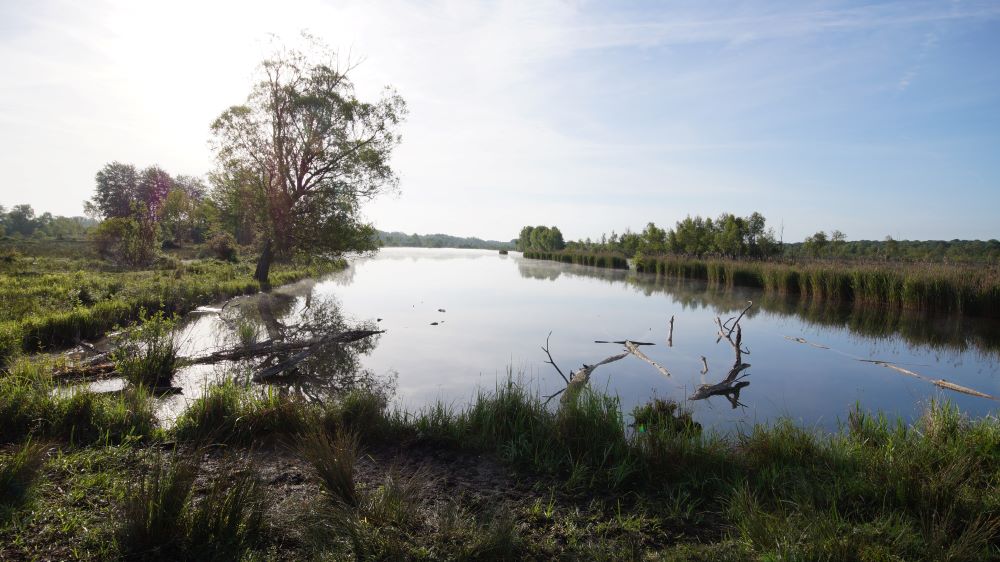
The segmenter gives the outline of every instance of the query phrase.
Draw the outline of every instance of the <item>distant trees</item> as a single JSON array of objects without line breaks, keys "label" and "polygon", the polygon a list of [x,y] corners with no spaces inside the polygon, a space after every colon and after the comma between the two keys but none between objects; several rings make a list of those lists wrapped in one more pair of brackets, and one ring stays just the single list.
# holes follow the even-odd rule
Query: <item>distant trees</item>
[{"label": "distant trees", "polygon": [[504,242],[492,240],[486,240],[475,237],[460,237],[443,234],[432,234],[420,235],[415,233],[411,234],[400,232],[390,232],[378,231],[377,233],[380,244],[387,247],[408,247],[486,249],[494,250],[514,248],[515,244],[511,242]]},{"label": "distant trees", "polygon": [[84,203],[88,214],[103,219],[93,235],[102,256],[127,265],[137,265],[151,261],[160,245],[178,246],[187,243],[204,241],[212,224],[215,213],[212,203],[205,198],[206,186],[202,180],[188,176],[173,177],[157,166],[150,166],[140,171],[134,165],[115,161],[106,165],[95,174],[95,191],[91,200]]},{"label": "distant trees", "polygon": [[521,229],[517,242],[517,248],[522,251],[532,250],[547,251],[556,251],[564,249],[566,245],[562,234],[558,227],[534,226],[526,226]]},{"label": "distant trees", "polygon": [[808,255],[814,258],[819,257],[826,254],[827,248],[829,241],[827,235],[824,231],[819,231],[806,238],[803,244]]},{"label": "distant trees", "polygon": [[407,111],[403,99],[389,89],[374,103],[358,99],[348,75],[349,67],[341,68],[334,53],[312,41],[313,55],[294,50],[280,50],[261,64],[258,81],[243,104],[227,108],[211,125],[219,168],[213,176],[218,192],[216,200],[222,204],[222,216],[240,229],[251,223],[261,248],[254,277],[266,283],[272,259],[287,259],[300,250],[315,255],[334,255],[351,251],[375,250],[375,229],[361,219],[362,204],[399,183],[389,164],[391,152],[401,139],[396,130]]},{"label": "distant trees", "polygon": [[650,256],[670,254],[700,257],[710,255],[738,258],[744,257],[763,258],[775,255],[781,250],[772,230],[767,228],[765,217],[756,212],[747,217],[740,217],[726,212],[716,219],[688,216],[676,223],[673,229],[665,230],[650,221],[642,232],[636,233],[627,230],[621,234],[613,232],[609,235],[602,235],[600,242],[572,242],[568,245],[575,249],[585,248],[591,251],[605,251],[623,254],[627,256]]},{"label": "distant trees", "polygon": [[42,239],[82,239],[93,226],[93,221],[83,217],[75,217],[55,216],[47,212],[37,216],[33,208],[27,204],[14,205],[9,212],[0,204],[0,236]]}]

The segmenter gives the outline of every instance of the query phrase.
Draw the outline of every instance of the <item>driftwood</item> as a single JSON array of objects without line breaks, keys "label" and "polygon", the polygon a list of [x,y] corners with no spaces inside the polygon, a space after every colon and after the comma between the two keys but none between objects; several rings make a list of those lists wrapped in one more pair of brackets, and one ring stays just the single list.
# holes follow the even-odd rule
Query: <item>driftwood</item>
[{"label": "driftwood", "polygon": [[637,345],[632,342],[626,341],[625,346],[629,353],[642,360],[648,363],[655,368],[662,374],[667,377],[671,376],[667,369],[657,363],[639,350]]},{"label": "driftwood", "polygon": [[[610,356],[592,365],[588,365],[584,364],[581,368],[575,372],[571,372],[571,376],[567,382],[566,387],[547,397],[545,401],[546,404],[556,396],[563,395],[562,401],[564,402],[576,396],[583,387],[587,385],[594,370],[603,365],[617,361],[629,355],[630,353],[627,352],[616,355]],[[552,363],[556,370],[562,373],[556,365]]]},{"label": "driftwood", "polygon": [[668,347],[672,347],[672,343],[674,327],[674,315],[671,315],[669,323],[669,330],[668,334],[667,343]]},{"label": "driftwood", "polygon": [[[731,318],[724,322],[717,316],[716,321],[719,328],[717,343],[724,339],[731,345],[734,351],[735,359],[732,367],[726,377],[718,383],[700,385],[688,399],[693,400],[700,400],[715,396],[724,396],[734,409],[738,406],[745,406],[738,400],[741,389],[749,385],[749,381],[741,380],[748,375],[742,372],[751,366],[742,362],[742,355],[751,353],[742,347],[742,330],[740,322],[746,313],[753,306],[753,302],[748,302],[748,306],[736,317]],[[707,359],[702,356],[703,369],[701,373],[703,377],[708,371]]]},{"label": "driftwood", "polygon": [[909,376],[928,382],[940,388],[968,395],[987,399],[1000,402],[1000,398],[982,392],[974,389],[953,383],[945,379],[938,379],[932,378],[902,367],[894,363],[883,360],[861,358],[829,347],[825,345],[812,342],[800,337],[794,337],[785,336],[785,339],[798,343],[809,345],[816,348],[830,350],[860,362],[868,363],[884,367],[900,373]]},{"label": "driftwood", "polygon": [[649,342],[643,342],[630,340],[610,341],[599,340],[595,340],[594,343],[607,344],[611,344],[626,345],[627,343],[631,343],[637,346],[651,346],[656,344]]}]

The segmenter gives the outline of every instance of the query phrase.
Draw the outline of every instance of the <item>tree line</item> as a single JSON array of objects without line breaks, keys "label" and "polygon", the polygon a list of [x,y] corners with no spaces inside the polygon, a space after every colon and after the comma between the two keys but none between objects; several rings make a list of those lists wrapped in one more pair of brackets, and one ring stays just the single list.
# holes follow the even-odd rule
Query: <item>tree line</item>
[{"label": "tree line", "polygon": [[[755,212],[744,218],[727,212],[716,218],[688,216],[670,229],[659,228],[654,222],[649,222],[643,231],[603,234],[599,240],[585,239],[566,242],[563,247],[571,252],[607,253],[631,258],[649,256],[721,257],[735,259],[847,259],[940,262],[1000,263],[1000,241],[993,239],[986,241],[975,240],[925,241],[897,240],[889,236],[882,240],[866,240],[848,241],[846,234],[838,230],[818,231],[799,242],[780,242],[762,214]],[[536,228],[559,231],[556,227],[524,227],[516,244],[519,250],[556,251],[563,248],[547,247],[538,234],[531,240]]]},{"label": "tree line", "polygon": [[17,204],[9,210],[0,204],[0,237],[66,240],[77,240],[84,239],[92,228],[97,224],[95,220],[79,216],[75,217],[55,216],[48,212],[36,216],[35,210],[28,204]]},{"label": "tree line", "polygon": [[491,250],[512,249],[515,245],[515,241],[507,242],[481,239],[477,237],[460,237],[444,234],[429,234],[423,235],[415,234],[407,234],[403,232],[393,232],[377,231],[378,237],[382,246],[391,247],[453,248],[472,249],[487,249]]},{"label": "tree line", "polygon": [[627,230],[621,234],[612,231],[610,235],[604,235],[597,241],[588,239],[566,243],[566,248],[573,251],[602,252],[624,255],[628,257],[643,256],[680,255],[696,257],[717,256],[732,258],[747,258],[764,259],[778,255],[781,251],[781,245],[775,238],[773,229],[767,227],[765,216],[755,212],[745,218],[725,212],[716,219],[688,216],[670,229],[659,228],[654,222],[649,222],[642,232]]}]

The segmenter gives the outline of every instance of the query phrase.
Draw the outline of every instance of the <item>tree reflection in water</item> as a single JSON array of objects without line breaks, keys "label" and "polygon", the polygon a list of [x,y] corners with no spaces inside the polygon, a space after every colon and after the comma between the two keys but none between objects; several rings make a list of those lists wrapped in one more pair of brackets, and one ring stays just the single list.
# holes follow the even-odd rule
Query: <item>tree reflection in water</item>
[{"label": "tree reflection in water", "polygon": [[[345,318],[339,300],[331,296],[317,297],[311,283],[291,290],[274,292],[233,303],[222,311],[222,320],[233,331],[232,339],[236,339],[236,327],[243,323],[249,323],[268,339],[275,341],[302,341],[350,330],[377,330],[378,326],[374,321],[353,322]],[[312,401],[325,401],[356,389],[369,390],[391,398],[397,382],[395,373],[378,375],[369,369],[363,368],[361,358],[378,346],[379,334],[352,343],[319,345],[313,354],[281,375],[268,379],[266,384],[283,394],[296,395]],[[239,371],[250,377],[264,368],[287,358],[289,353],[275,355],[262,360],[246,360]]]}]

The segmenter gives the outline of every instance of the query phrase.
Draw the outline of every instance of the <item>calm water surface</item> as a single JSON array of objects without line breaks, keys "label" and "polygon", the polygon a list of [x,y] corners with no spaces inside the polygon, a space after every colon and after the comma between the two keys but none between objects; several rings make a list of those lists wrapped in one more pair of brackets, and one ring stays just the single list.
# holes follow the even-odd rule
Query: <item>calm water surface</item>
[{"label": "calm water surface", "polygon": [[[234,318],[252,318],[262,336],[321,311],[334,326],[368,321],[387,332],[332,359],[338,378],[318,371],[312,382],[333,391],[354,384],[395,386],[397,403],[411,411],[440,400],[458,407],[468,402],[479,388],[492,388],[511,371],[545,395],[564,386],[541,349],[549,332],[552,355],[565,372],[618,353],[622,346],[593,342],[624,339],[656,343],[641,350],[670,371],[669,378],[632,356],[595,370],[591,385],[619,396],[626,411],[654,396],[684,401],[700,423],[722,429],[787,417],[810,426],[836,428],[856,404],[912,419],[934,398],[947,398],[974,417],[995,413],[996,401],[939,389],[930,382],[858,359],[886,360],[929,379],[943,379],[995,396],[1000,395],[1000,323],[982,320],[900,315],[877,310],[848,310],[809,301],[770,297],[752,289],[715,289],[703,283],[526,259],[517,254],[502,256],[493,251],[406,249],[390,248],[373,257],[353,261],[348,269],[321,280],[285,287],[269,297],[240,299],[220,314],[206,313],[193,317],[182,331],[186,354],[233,342]],[[716,343],[715,317],[734,317],[750,299],[755,304],[742,322],[747,377],[735,405],[723,395],[697,401],[686,400],[700,384],[720,382],[733,364],[733,349],[724,341]],[[167,409],[177,413],[222,371],[216,367],[195,367],[177,378],[185,393],[167,400]],[[672,347],[667,342],[670,316],[675,317]],[[702,376],[702,355],[710,369]],[[789,339],[801,338],[827,349]],[[302,392],[318,392],[305,383]]]}]

